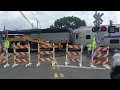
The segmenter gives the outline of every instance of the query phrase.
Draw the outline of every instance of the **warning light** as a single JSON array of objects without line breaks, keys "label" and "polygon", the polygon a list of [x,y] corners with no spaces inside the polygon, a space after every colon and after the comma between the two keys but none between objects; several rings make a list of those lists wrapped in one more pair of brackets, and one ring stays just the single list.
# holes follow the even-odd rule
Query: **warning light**
[{"label": "warning light", "polygon": [[108,29],[104,26],[102,26],[101,29],[101,31],[106,31]]},{"label": "warning light", "polygon": [[92,30],[92,32],[98,32],[100,27],[93,27]]}]

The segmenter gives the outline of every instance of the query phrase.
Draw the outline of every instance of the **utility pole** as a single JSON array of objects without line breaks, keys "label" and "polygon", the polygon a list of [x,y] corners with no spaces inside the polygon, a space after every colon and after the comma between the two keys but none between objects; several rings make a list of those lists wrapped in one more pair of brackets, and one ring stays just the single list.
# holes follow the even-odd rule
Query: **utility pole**
[{"label": "utility pole", "polygon": [[4,29],[3,29],[5,32],[5,26],[4,24]]},{"label": "utility pole", "polygon": [[7,31],[4,24],[4,30],[3,28],[4,32],[6,29],[6,39],[8,39],[8,29]]},{"label": "utility pole", "polygon": [[33,22],[32,24],[32,30],[33,28]]},{"label": "utility pole", "polygon": [[38,28],[38,23],[39,21],[37,19],[37,30]]},{"label": "utility pole", "polygon": [[100,24],[102,24],[103,20],[100,18],[105,14],[101,13],[103,14],[97,13],[97,11],[94,12],[96,13],[92,16],[95,18],[95,21],[93,22],[95,26],[93,27],[96,29],[94,29],[97,34],[97,38],[96,36],[98,44],[99,45],[103,46],[104,44],[104,32],[100,30],[104,27],[101,27]]}]

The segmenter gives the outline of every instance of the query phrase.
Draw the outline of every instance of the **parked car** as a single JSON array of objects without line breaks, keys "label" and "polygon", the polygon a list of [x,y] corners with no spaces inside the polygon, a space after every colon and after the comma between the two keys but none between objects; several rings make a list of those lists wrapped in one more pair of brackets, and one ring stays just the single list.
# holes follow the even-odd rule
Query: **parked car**
[{"label": "parked car", "polygon": [[117,53],[113,55],[113,60],[111,69],[110,74],[111,79],[120,79],[120,53]]}]

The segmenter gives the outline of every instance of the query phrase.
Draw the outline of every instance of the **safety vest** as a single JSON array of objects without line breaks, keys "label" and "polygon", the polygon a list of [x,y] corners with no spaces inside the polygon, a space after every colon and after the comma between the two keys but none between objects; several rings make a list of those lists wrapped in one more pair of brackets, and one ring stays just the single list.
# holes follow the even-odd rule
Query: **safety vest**
[{"label": "safety vest", "polygon": [[9,41],[7,39],[4,43],[4,47],[7,48],[9,48]]},{"label": "safety vest", "polygon": [[92,47],[94,48],[98,47],[97,46],[96,38],[93,38]]},{"label": "safety vest", "polygon": [[19,43],[18,41],[17,46],[20,46],[20,42]]},{"label": "safety vest", "polygon": [[88,44],[87,47],[89,52],[90,51],[92,50],[92,44]]}]

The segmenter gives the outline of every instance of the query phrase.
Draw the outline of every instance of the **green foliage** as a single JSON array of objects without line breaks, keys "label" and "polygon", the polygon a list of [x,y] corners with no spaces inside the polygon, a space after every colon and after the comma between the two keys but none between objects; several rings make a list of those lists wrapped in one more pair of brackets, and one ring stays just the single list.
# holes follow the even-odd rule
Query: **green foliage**
[{"label": "green foliage", "polygon": [[81,26],[86,26],[86,24],[85,20],[81,20],[80,18],[72,16],[67,16],[69,17],[64,17],[56,20],[54,23],[54,25],[51,25],[50,28],[72,28],[73,30],[80,27]]}]

